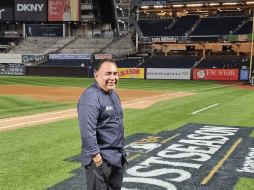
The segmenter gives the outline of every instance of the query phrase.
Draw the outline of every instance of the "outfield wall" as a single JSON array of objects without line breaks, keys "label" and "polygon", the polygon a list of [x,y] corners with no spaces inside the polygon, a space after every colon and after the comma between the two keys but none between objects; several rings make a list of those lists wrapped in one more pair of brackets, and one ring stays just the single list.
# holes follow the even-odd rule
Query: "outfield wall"
[{"label": "outfield wall", "polygon": [[[236,81],[240,80],[243,81],[248,81],[249,77],[249,69],[226,69],[208,68],[196,69],[182,68],[184,69],[176,68],[118,68],[119,74],[119,78],[134,79],[142,79],[175,80],[201,80],[214,81],[212,80],[221,81],[219,80]],[[4,66],[0,66],[0,75],[14,75],[41,76],[64,77],[94,78],[94,67],[57,67],[33,66],[26,66],[23,64],[9,64]]]},{"label": "outfield wall", "polygon": [[85,78],[89,78],[88,67],[44,67],[34,66],[32,67],[26,67],[26,75],[29,76],[43,76],[60,77],[74,77]]}]

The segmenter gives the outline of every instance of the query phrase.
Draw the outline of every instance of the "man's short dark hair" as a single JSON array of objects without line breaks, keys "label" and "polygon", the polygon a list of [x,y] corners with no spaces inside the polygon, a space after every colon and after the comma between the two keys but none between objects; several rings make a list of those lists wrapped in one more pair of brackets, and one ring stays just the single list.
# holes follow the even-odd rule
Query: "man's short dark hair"
[{"label": "man's short dark hair", "polygon": [[109,59],[103,59],[105,60],[101,60],[97,65],[95,69],[95,71],[99,71],[99,69],[100,69],[102,64],[106,62],[108,62],[116,64],[113,60]]}]

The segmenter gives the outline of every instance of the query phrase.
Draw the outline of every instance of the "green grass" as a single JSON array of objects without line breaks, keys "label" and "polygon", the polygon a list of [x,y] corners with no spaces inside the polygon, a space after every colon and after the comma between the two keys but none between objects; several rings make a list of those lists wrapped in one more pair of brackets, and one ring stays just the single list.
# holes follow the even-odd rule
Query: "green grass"
[{"label": "green grass", "polygon": [[59,110],[76,107],[76,103],[59,102],[41,101],[29,97],[23,96],[4,96],[0,95],[0,118],[5,118],[9,117],[25,115],[50,111]]},{"label": "green grass", "polygon": [[[205,124],[237,126],[254,127],[253,117],[254,111],[252,102],[254,102],[254,91],[230,87],[212,88],[221,86],[213,82],[203,81],[189,81],[121,80],[118,89],[130,89],[170,91],[193,91],[195,95],[159,102],[145,109],[124,109],[124,115],[125,137],[137,133],[157,133],[166,130],[173,130],[188,123],[201,123]],[[0,187],[3,189],[44,189],[62,181],[71,176],[70,172],[80,166],[80,163],[68,162],[63,160],[80,153],[80,137],[77,118],[48,124],[8,131],[0,132],[0,169]],[[56,102],[43,102],[25,97],[12,97],[0,96],[0,110],[1,118],[3,113],[8,111],[8,117],[20,114],[27,114],[31,112],[23,112],[27,109],[31,109],[40,111],[54,108],[59,109],[75,105]],[[33,77],[0,77],[0,84],[37,85],[66,86],[83,87],[87,87],[95,80],[91,79],[61,78]],[[244,190],[251,189],[254,185],[254,179],[241,178],[235,188],[237,190]],[[217,103],[219,105],[203,111],[198,114],[192,114],[193,112]],[[251,136],[254,137],[254,131]]]}]

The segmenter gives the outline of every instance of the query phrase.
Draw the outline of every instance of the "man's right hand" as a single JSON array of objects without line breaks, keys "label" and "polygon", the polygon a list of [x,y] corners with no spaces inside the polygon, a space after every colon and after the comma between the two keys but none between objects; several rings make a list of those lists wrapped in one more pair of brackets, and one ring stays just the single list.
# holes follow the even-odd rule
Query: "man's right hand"
[{"label": "man's right hand", "polygon": [[98,167],[102,164],[103,160],[100,153],[99,153],[95,155],[92,155],[92,158],[96,166],[97,167]]}]

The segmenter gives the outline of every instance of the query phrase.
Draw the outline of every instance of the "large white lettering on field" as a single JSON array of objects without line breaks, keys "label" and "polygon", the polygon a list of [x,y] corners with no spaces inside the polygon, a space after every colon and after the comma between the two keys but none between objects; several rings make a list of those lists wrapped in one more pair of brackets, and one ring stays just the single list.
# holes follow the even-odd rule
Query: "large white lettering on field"
[{"label": "large white lettering on field", "polygon": [[[188,135],[183,139],[181,139],[176,143],[170,145],[166,148],[158,152],[157,156],[153,156],[148,158],[142,162],[137,165],[132,167],[127,170],[128,177],[124,178],[124,184],[129,183],[141,183],[149,185],[155,185],[163,188],[170,189],[176,189],[176,184],[172,183],[181,183],[189,179],[193,176],[190,171],[197,170],[217,152],[221,147],[224,144],[231,138],[228,137],[235,135],[239,128],[222,127],[212,126],[205,126],[201,128]],[[163,176],[163,180],[156,178],[158,176]],[[178,160],[176,159],[185,159],[185,161]],[[151,149],[155,149],[157,147],[153,146]],[[123,190],[129,190],[124,187]],[[168,183],[169,180],[171,183]]]},{"label": "large white lettering on field", "polygon": [[245,157],[245,161],[242,169],[237,169],[238,172],[241,172],[254,173],[254,148],[249,148],[250,152],[249,152],[247,157]]}]

